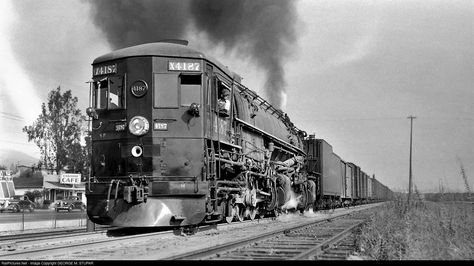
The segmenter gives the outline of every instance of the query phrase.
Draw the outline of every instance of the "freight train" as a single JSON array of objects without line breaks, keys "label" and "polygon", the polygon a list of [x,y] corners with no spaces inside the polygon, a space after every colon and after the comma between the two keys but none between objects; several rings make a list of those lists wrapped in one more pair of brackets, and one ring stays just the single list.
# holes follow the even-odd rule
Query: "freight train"
[{"label": "freight train", "polygon": [[308,135],[291,122],[288,116],[241,83],[242,78],[214,59],[188,46],[186,41],[171,40],[139,45],[118,50],[96,58],[92,65],[93,74],[90,84],[90,106],[86,112],[92,121],[90,125],[92,142],[91,163],[91,175],[86,183],[87,211],[89,217],[94,223],[128,227],[186,227],[225,221],[229,222],[273,215],[290,210],[304,211],[312,208],[317,209],[330,202],[361,202],[369,200],[388,200],[393,193],[378,181],[364,173],[356,164],[344,161],[332,151],[332,147],[325,141]]}]

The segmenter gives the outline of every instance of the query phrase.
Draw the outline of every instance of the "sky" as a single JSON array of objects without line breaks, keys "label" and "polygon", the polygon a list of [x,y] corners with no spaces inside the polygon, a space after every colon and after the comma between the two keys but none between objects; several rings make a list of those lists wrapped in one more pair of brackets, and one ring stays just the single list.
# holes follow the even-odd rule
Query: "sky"
[{"label": "sky", "polygon": [[[438,191],[440,184],[447,190],[464,192],[464,182],[459,171],[462,162],[472,191],[474,183],[474,2],[469,0],[440,1],[426,0],[399,1],[297,0],[296,4],[296,19],[292,22],[296,31],[293,44],[282,60],[286,85],[281,106],[297,127],[326,140],[343,160],[357,164],[368,174],[372,175],[395,191],[406,191],[408,186],[410,135],[410,121],[407,117],[413,114],[413,135],[412,164],[414,185],[422,192]],[[40,158],[39,149],[32,143],[28,143],[26,134],[21,129],[26,125],[31,125],[40,113],[41,103],[46,102],[48,92],[59,86],[64,90],[71,90],[79,100],[79,106],[84,112],[88,106],[89,88],[86,82],[91,79],[91,63],[95,58],[111,51],[112,47],[101,28],[94,24],[91,14],[96,11],[87,1],[79,0],[0,0],[0,138],[0,149],[15,149]],[[192,27],[187,29],[186,36],[192,46],[215,58],[243,77],[243,84],[266,98],[264,71],[248,57],[241,56],[239,48],[230,50],[225,47],[211,47],[203,34]],[[129,16],[115,19],[134,19]]]}]

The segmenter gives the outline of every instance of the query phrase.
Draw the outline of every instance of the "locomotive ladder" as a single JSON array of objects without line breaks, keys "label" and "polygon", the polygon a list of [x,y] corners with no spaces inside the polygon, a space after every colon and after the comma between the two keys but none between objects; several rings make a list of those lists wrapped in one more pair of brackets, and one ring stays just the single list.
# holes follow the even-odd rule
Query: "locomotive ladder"
[{"label": "locomotive ladder", "polygon": [[207,152],[210,157],[208,157],[209,173],[209,186],[211,199],[210,200],[212,203],[213,209],[216,210],[217,208],[217,191],[216,170],[216,159],[214,146],[212,138],[210,141],[211,142],[210,146],[212,147],[208,148],[207,147]]}]

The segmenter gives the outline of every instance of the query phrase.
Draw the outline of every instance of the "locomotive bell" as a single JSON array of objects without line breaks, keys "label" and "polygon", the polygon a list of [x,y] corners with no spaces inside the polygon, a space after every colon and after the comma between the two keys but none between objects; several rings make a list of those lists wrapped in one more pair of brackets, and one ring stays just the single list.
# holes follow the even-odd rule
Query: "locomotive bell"
[{"label": "locomotive bell", "polygon": [[86,114],[90,117],[94,119],[98,119],[98,115],[96,111],[93,107],[88,107],[86,110]]}]

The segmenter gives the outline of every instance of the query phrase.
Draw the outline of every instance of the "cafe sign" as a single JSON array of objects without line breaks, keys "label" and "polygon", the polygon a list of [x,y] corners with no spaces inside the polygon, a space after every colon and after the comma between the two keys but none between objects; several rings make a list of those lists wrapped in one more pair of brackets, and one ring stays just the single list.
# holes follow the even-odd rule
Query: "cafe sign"
[{"label": "cafe sign", "polygon": [[80,184],[81,182],[81,174],[77,174],[67,173],[65,174],[61,174],[60,179],[60,183],[63,184]]}]

